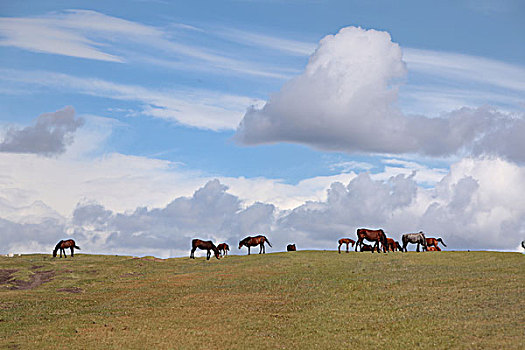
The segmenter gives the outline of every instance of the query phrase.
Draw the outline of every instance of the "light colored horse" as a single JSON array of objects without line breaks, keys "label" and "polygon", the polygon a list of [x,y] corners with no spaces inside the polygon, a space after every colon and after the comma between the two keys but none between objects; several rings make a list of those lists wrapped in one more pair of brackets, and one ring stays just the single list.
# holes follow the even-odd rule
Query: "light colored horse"
[{"label": "light colored horse", "polygon": [[423,250],[427,250],[427,247],[426,238],[423,232],[421,231],[418,233],[410,233],[404,234],[402,235],[403,249],[404,252],[407,252],[407,248],[406,248],[409,242],[410,243],[417,244],[417,248],[416,251],[419,252],[420,245],[424,246],[423,247]]}]

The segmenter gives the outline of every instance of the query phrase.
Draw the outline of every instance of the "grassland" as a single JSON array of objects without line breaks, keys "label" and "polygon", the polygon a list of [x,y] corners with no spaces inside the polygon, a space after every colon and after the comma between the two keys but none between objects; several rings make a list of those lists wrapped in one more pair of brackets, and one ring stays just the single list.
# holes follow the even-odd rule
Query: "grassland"
[{"label": "grassland", "polygon": [[326,251],[300,251],[300,252],[228,257],[219,261],[183,258],[163,260],[151,258],[140,259],[120,256],[76,255],[74,259],[55,259],[42,255],[28,255],[12,258],[0,257],[0,347],[18,349],[59,348],[104,349],[108,348],[151,349],[235,349],[258,348],[274,349],[355,348],[452,348],[523,349],[525,325],[525,256],[517,253],[478,252],[392,253],[385,255],[366,253],[339,254]]}]

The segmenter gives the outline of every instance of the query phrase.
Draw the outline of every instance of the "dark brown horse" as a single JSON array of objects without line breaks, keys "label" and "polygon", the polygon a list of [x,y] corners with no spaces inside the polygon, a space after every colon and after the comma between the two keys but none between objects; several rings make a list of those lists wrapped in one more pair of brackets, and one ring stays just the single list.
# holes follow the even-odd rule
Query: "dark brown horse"
[{"label": "dark brown horse", "polygon": [[442,243],[445,248],[446,246],[446,245],[441,238],[426,238],[427,247],[436,247],[438,251],[441,251],[441,249],[439,249],[438,244],[439,242]]},{"label": "dark brown horse", "polygon": [[363,243],[362,244],[360,250],[362,252],[369,251],[373,252],[375,248],[370,245]]},{"label": "dark brown horse", "polygon": [[396,247],[397,251],[401,251],[401,252],[403,251],[402,248],[401,244],[397,241],[395,241],[395,249]]},{"label": "dark brown horse", "polygon": [[225,243],[220,243],[222,244],[217,245],[217,248],[222,255],[223,257],[227,256],[229,250],[229,245]]},{"label": "dark brown horse", "polygon": [[60,248],[60,258],[62,258],[62,252],[64,253],[64,257],[67,258],[67,256],[65,250],[66,248],[70,248],[71,252],[71,257],[74,257],[74,250],[75,248],[80,250],[80,247],[76,246],[75,242],[72,238],[67,240],[62,240],[58,242],[53,251],[53,257],[57,257],[57,252]]},{"label": "dark brown horse", "polygon": [[211,251],[213,251],[217,259],[220,259],[220,255],[219,251],[212,241],[205,241],[198,239],[193,239],[192,242],[192,249],[189,257],[195,259],[194,254],[195,250],[198,248],[202,250],[207,250],[207,260],[209,260],[211,255]]},{"label": "dark brown horse", "polygon": [[357,251],[358,246],[360,247],[363,243],[364,239],[371,242],[375,242],[374,249],[372,252],[377,249],[378,252],[380,252],[379,247],[380,243],[382,246],[383,252],[386,253],[388,244],[387,243],[387,239],[383,229],[373,230],[362,228],[357,230],[357,235],[358,239],[355,245],[355,251]]},{"label": "dark brown horse", "polygon": [[343,239],[339,239],[338,244],[339,242],[338,251],[340,254],[341,252],[340,247],[344,244],[346,244],[346,251],[348,254],[349,250],[349,245],[351,244],[353,248],[355,241],[349,238],[341,238]]},{"label": "dark brown horse", "polygon": [[295,244],[288,244],[287,247],[287,251],[296,251],[296,247]]},{"label": "dark brown horse", "polygon": [[250,247],[259,245],[260,246],[260,250],[259,254],[263,253],[264,255],[265,251],[265,247],[264,245],[265,241],[270,247],[272,247],[270,243],[266,237],[262,235],[260,235],[253,237],[249,236],[240,241],[238,249],[242,249],[242,246],[246,246],[248,249],[248,255],[250,255]]}]

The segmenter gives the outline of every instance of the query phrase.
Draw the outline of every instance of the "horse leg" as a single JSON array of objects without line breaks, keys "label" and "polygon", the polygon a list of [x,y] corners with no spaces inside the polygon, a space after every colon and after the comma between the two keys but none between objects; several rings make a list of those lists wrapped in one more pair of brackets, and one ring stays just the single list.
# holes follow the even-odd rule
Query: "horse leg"
[{"label": "horse leg", "polygon": [[211,255],[211,252],[208,248],[207,253],[207,260],[209,260]]},{"label": "horse leg", "polygon": [[420,252],[420,243],[417,243],[417,246],[416,251],[419,252]]},{"label": "horse leg", "polygon": [[358,240],[355,245],[355,252],[357,252],[357,249],[359,245],[360,247],[361,240],[359,237]]},{"label": "horse leg", "polygon": [[250,246],[248,246],[248,255],[250,255]]},{"label": "horse leg", "polygon": [[74,257],[74,248],[73,247],[69,248],[71,249],[71,257]]},{"label": "horse leg", "polygon": [[339,244],[338,249],[339,255],[341,253],[340,248],[342,244],[343,243]]},{"label": "horse leg", "polygon": [[346,243],[346,253],[350,252],[349,251],[349,243]]},{"label": "horse leg", "polygon": [[194,253],[196,249],[196,247],[195,247],[193,248],[192,249],[190,254],[190,258],[195,259],[194,254]]}]

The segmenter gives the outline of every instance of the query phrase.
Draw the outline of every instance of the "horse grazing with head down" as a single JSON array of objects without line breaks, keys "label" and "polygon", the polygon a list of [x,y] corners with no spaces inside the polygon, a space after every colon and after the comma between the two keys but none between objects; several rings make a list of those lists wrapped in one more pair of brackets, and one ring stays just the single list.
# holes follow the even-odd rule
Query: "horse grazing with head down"
[{"label": "horse grazing with head down", "polygon": [[442,251],[441,250],[438,246],[438,244],[439,242],[443,244],[444,247],[446,247],[446,245],[441,238],[426,238],[427,247],[436,247],[438,251]]},{"label": "horse grazing with head down", "polygon": [[355,251],[357,251],[358,246],[362,245],[364,239],[371,242],[375,242],[374,248],[372,252],[376,249],[380,253],[379,246],[381,243],[383,251],[386,254],[388,245],[387,242],[387,237],[382,229],[373,230],[362,228],[357,230],[357,235],[358,239],[355,245]]},{"label": "horse grazing with head down", "polygon": [[417,244],[417,248],[416,251],[419,252],[420,245],[424,246],[423,247],[423,250],[427,250],[427,247],[426,238],[423,232],[421,231],[418,233],[413,233],[403,234],[402,237],[403,247],[403,251],[407,252],[407,248],[408,243]]},{"label": "horse grazing with head down", "polygon": [[430,246],[431,247],[427,247],[427,251],[440,251],[442,250],[438,247]]},{"label": "horse grazing with head down", "polygon": [[338,244],[339,242],[338,250],[340,254],[341,252],[341,250],[340,249],[343,244],[346,244],[346,251],[348,254],[349,250],[349,245],[351,244],[353,248],[355,241],[349,238],[341,238],[343,239],[339,239]]},{"label": "horse grazing with head down", "polygon": [[288,244],[287,247],[287,251],[296,251],[296,247],[295,244]]},{"label": "horse grazing with head down", "polygon": [[390,238],[387,238],[387,242],[388,250],[389,251],[395,252],[397,249],[396,243],[394,239]]},{"label": "horse grazing with head down", "polygon": [[198,239],[193,239],[192,242],[192,249],[189,257],[195,259],[194,254],[195,250],[198,248],[202,250],[207,250],[207,260],[209,260],[211,256],[211,251],[213,251],[217,259],[220,259],[220,255],[219,251],[212,241],[205,241]]},{"label": "horse grazing with head down", "polygon": [[217,245],[217,248],[223,257],[227,256],[228,253],[227,253],[230,249],[229,250],[229,245],[225,243],[220,243],[222,244]]},{"label": "horse grazing with head down", "polygon": [[74,257],[74,248],[79,249],[80,251],[80,247],[78,247],[73,239],[69,239],[67,240],[62,240],[58,242],[53,251],[53,257],[57,257],[57,252],[60,248],[60,258],[62,258],[62,252],[64,253],[64,257],[67,258],[67,256],[65,250],[66,248],[70,248],[71,252],[71,257]]},{"label": "horse grazing with head down", "polygon": [[272,247],[270,243],[267,238],[263,235],[259,235],[254,237],[249,236],[240,241],[239,244],[238,249],[242,249],[242,246],[246,246],[248,249],[248,255],[250,255],[250,247],[259,245],[260,249],[259,254],[263,253],[264,255],[265,251],[265,247],[264,245],[265,241],[270,247]]}]

